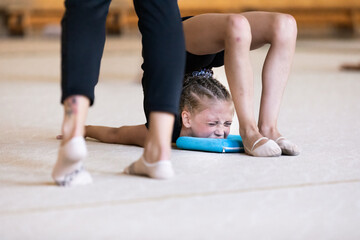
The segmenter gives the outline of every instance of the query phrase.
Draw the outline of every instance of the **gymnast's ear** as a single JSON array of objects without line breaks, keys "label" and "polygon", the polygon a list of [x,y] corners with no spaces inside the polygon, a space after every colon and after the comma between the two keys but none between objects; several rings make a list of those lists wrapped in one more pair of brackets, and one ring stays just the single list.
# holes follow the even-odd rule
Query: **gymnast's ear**
[{"label": "gymnast's ear", "polygon": [[184,109],[181,113],[182,122],[183,124],[186,128],[190,128],[191,126],[191,113],[189,111],[185,110]]}]

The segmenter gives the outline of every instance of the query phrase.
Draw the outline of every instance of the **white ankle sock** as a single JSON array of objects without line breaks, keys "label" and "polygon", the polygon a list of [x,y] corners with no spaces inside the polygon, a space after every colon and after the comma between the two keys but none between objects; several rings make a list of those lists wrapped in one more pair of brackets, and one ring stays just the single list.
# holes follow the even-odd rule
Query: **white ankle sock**
[{"label": "white ankle sock", "polygon": [[87,171],[83,169],[82,162],[87,156],[87,150],[84,138],[80,136],[72,138],[69,142],[59,148],[58,157],[57,161],[52,172],[52,176],[56,183],[61,186],[67,186],[84,185],[92,182],[91,175]]},{"label": "white ankle sock", "polygon": [[262,140],[267,139],[269,138],[263,137],[255,141],[255,142],[250,150],[246,148],[245,147],[245,152],[250,155],[257,157],[276,157],[281,155],[281,150],[279,146],[272,140],[269,140],[264,144],[256,148],[254,146]]},{"label": "white ankle sock", "polygon": [[281,149],[283,154],[286,155],[295,156],[300,154],[300,150],[298,146],[290,141],[283,137],[279,137],[275,142],[278,144]]},{"label": "white ankle sock", "polygon": [[141,158],[131,164],[131,165],[124,169],[124,173],[134,175],[143,175],[147,176],[151,178],[160,179],[166,179],[170,178],[174,176],[174,173],[171,162],[170,160],[162,160],[158,162],[154,163],[147,163],[142,155]]}]

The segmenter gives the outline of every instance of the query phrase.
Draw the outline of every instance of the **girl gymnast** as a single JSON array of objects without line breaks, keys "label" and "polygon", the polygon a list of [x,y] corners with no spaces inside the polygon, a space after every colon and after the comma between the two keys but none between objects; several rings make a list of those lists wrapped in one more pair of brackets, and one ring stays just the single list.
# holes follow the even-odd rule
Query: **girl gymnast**
[{"label": "girl gymnast", "polygon": [[[296,20],[291,16],[286,14],[265,12],[246,12],[241,14],[206,14],[184,19],[183,24],[185,36],[186,49],[188,53],[186,65],[192,64],[191,60],[196,59],[197,63],[208,60],[213,56],[214,61],[219,60],[216,64],[224,64],[226,74],[235,108],[239,121],[239,133],[242,137],[246,154],[262,157],[277,156],[281,154],[296,155],[300,153],[298,146],[282,136],[276,126],[282,98],[290,71],[295,49],[297,33]],[[256,124],[253,108],[253,73],[249,55],[250,50],[259,48],[266,44],[271,44],[264,63],[262,73],[262,91],[258,124]]]},{"label": "girl gymnast", "polygon": [[[186,74],[200,72],[203,68],[206,72],[210,72],[211,68],[225,65],[225,70],[235,108],[239,122],[239,133],[242,138],[246,153],[253,156],[264,157],[278,156],[282,154],[289,155],[296,155],[300,153],[298,146],[282,136],[277,127],[277,122],[281,101],[290,71],[295,49],[297,31],[296,20],[291,16],[286,14],[265,12],[247,12],[240,14],[206,14],[183,18],[183,26],[187,53],[186,60]],[[253,109],[253,73],[249,56],[249,51],[259,48],[266,44],[271,44],[264,63],[262,75],[262,91],[258,124],[255,119]],[[129,139],[121,138],[119,132],[127,129],[118,130],[88,126],[86,132],[100,141],[107,141],[106,133],[112,132],[112,136],[118,135],[117,143],[143,145],[147,130],[143,125],[135,127],[125,134]],[[201,137],[218,137],[215,133],[208,135],[192,131],[188,132],[183,129],[179,130],[179,126],[175,125],[173,135],[173,141],[182,134]],[[187,114],[183,114],[183,110],[190,106],[185,106],[180,115],[185,125]],[[226,138],[226,133],[221,135]],[[226,121],[218,122],[224,124]]]}]

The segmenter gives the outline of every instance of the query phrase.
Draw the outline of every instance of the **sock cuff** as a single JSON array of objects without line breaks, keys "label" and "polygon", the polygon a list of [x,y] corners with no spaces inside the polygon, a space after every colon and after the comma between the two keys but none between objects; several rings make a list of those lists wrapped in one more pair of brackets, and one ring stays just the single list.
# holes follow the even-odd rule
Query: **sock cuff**
[{"label": "sock cuff", "polygon": [[85,140],[82,136],[78,136],[73,138],[63,146],[61,147],[60,148],[59,154],[63,156],[60,157],[64,157],[69,160],[75,161],[79,161],[84,158],[85,158],[87,154],[87,150]]},{"label": "sock cuff", "polygon": [[145,166],[148,167],[154,167],[162,165],[172,165],[170,160],[161,160],[157,162],[153,163],[148,163],[145,159],[143,155],[142,155],[140,159]]}]

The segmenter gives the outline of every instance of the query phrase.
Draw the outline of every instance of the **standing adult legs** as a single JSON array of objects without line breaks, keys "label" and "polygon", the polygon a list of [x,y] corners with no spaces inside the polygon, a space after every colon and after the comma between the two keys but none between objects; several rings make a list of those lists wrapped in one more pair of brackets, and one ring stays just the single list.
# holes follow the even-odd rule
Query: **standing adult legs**
[{"label": "standing adult legs", "polygon": [[90,174],[83,169],[82,165],[87,155],[87,151],[84,139],[84,126],[88,109],[94,102],[94,88],[98,81],[100,65],[102,55],[105,41],[105,24],[109,6],[111,0],[89,0],[85,1],[65,0],[65,13],[62,20],[61,53],[61,80],[62,94],[61,101],[64,105],[64,116],[62,128],[63,139],[60,146],[58,158],[53,170],[52,176],[57,184],[62,185],[73,185],[86,184],[92,181]]},{"label": "standing adult legs", "polygon": [[174,115],[178,114],[179,103],[182,85],[185,63],[185,45],[181,18],[176,0],[134,0],[134,4],[136,12],[139,18],[138,26],[142,36],[143,51],[142,52],[144,61],[142,65],[144,72],[142,81],[144,93],[144,109],[149,125],[149,133],[145,142],[145,146],[143,155],[140,159],[129,166],[124,172],[132,174],[137,174],[146,175],[155,178],[168,178],[172,176],[173,172],[170,161],[171,145],[171,139],[174,120]]}]

